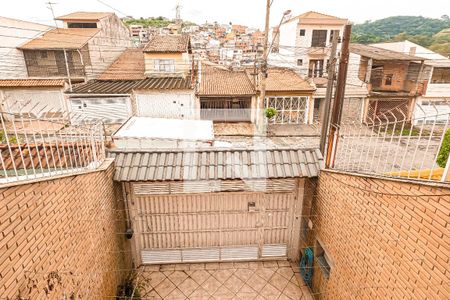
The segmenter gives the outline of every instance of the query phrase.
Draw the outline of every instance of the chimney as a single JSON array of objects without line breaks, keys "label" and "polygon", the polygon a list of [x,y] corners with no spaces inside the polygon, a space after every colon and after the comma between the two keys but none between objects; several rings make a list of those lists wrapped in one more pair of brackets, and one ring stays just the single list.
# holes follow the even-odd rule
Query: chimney
[{"label": "chimney", "polygon": [[409,50],[409,55],[414,56],[415,56],[416,52],[416,47],[411,47]]}]

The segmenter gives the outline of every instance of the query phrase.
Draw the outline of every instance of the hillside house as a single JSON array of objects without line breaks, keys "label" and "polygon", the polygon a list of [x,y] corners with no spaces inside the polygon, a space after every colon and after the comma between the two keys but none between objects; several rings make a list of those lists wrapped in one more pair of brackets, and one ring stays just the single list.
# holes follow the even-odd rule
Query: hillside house
[{"label": "hillside house", "polygon": [[340,37],[342,36],[344,27],[348,22],[348,20],[316,12],[310,11],[295,17],[293,17],[284,22],[277,28],[278,34],[277,40],[278,48],[278,53],[270,53],[269,58],[269,62],[273,65],[292,68],[295,67],[300,75],[312,77],[324,77],[326,74],[326,68],[330,54],[330,46],[334,33]]},{"label": "hillside house", "polygon": [[212,120],[216,122],[255,122],[256,102],[256,93],[254,85],[245,71],[232,71],[224,67],[207,63],[202,63],[198,80],[199,82],[199,88],[198,95],[200,103],[200,117],[204,120]]},{"label": "hillside house", "polygon": [[66,93],[73,114],[77,116],[79,120],[91,120],[100,119],[108,123],[124,123],[131,115],[161,118],[192,119],[197,118],[199,105],[195,95],[191,77],[185,77],[172,73],[160,75],[147,76],[145,70],[145,53],[140,49],[127,49],[110,67],[95,80],[91,80],[85,84],[77,85],[72,92]]},{"label": "hillside house", "polygon": [[423,94],[426,81],[423,77],[424,58],[419,57],[367,45],[350,44],[350,52],[360,56],[359,64],[358,77],[361,81],[367,83],[369,95],[364,112],[364,119],[368,119],[372,121],[376,120],[380,115],[384,114],[391,118],[399,120],[408,119],[412,116],[414,101],[415,97]]},{"label": "hillside house", "polygon": [[416,104],[414,108],[414,118],[419,118],[427,116],[426,121],[433,122],[436,114],[439,114],[438,121],[445,123],[447,121],[445,114],[450,112],[450,59],[445,57],[426,48],[409,41],[398,42],[373,44],[373,46],[412,55],[416,55],[425,58],[424,79],[427,80],[423,94],[416,99]]},{"label": "hillside house", "polygon": [[145,62],[145,74],[148,76],[179,76],[184,77],[188,76],[192,68],[191,64],[192,62],[191,56],[192,52],[189,35],[175,35],[161,36],[157,35],[152,37],[143,49]]},{"label": "hillside house", "polygon": [[130,34],[127,28],[115,14],[109,13],[76,12],[68,15],[62,16],[56,19],[63,21],[63,28],[52,29],[18,47],[24,54],[28,77],[37,78],[60,78],[67,79],[72,83],[80,82],[95,78],[105,70],[120,54],[126,48],[132,45]]},{"label": "hillside house", "polygon": [[271,107],[276,109],[278,113],[272,120],[268,121],[273,124],[311,124],[313,121],[313,94],[315,90],[314,84],[309,82],[290,69],[282,68],[269,68],[266,87],[266,98],[264,101],[264,107],[267,108]]}]

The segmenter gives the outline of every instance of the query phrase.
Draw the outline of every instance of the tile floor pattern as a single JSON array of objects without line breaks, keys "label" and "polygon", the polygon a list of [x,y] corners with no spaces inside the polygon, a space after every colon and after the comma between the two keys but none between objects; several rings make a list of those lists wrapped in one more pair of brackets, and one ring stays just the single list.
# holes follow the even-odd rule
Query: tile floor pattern
[{"label": "tile floor pattern", "polygon": [[312,299],[307,288],[287,261],[270,261],[266,262],[211,263],[159,265],[142,266],[139,270],[138,277],[138,286],[141,299],[233,299],[278,299],[283,300]]}]

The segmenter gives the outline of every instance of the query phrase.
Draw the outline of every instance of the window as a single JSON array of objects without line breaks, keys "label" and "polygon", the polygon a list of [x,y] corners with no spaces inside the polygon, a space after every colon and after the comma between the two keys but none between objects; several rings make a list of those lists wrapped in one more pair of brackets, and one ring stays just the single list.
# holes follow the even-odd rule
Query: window
[{"label": "window", "polygon": [[305,36],[305,29],[300,29],[300,36]]},{"label": "window", "polygon": [[435,67],[433,70],[431,81],[431,83],[436,84],[450,84],[450,68],[439,67]]},{"label": "window", "polygon": [[175,70],[175,60],[173,59],[157,59],[155,60],[154,61],[154,67],[156,71],[163,72],[174,72]]},{"label": "window", "polygon": [[46,59],[48,56],[47,51],[39,51],[40,55],[41,60],[42,59]]},{"label": "window", "polygon": [[68,23],[68,28],[97,28],[97,23]]},{"label": "window", "polygon": [[313,30],[311,47],[324,47],[326,46],[327,30]]},{"label": "window", "polygon": [[323,76],[324,66],[324,60],[310,60],[309,65],[309,72],[308,76],[311,77],[321,77]]},{"label": "window", "polygon": [[385,77],[385,85],[390,86],[392,85],[393,75],[394,74],[387,74]]},{"label": "window", "polygon": [[297,59],[297,66],[302,66],[303,64],[303,59]]},{"label": "window", "polygon": [[317,263],[325,278],[329,278],[332,268],[331,260],[324,249],[323,250],[322,244],[318,241],[320,240],[316,240],[316,257]]},{"label": "window", "polygon": [[331,43],[333,39],[335,34],[337,34],[338,38],[338,42],[340,42],[339,39],[340,39],[339,37],[340,31],[338,30],[332,30],[330,31],[330,35],[329,42]]}]

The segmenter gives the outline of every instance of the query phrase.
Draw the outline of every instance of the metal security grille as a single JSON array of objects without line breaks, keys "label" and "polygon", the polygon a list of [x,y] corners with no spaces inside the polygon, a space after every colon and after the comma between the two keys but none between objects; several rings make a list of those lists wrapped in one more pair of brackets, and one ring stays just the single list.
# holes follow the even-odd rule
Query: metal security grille
[{"label": "metal security grille", "polygon": [[401,121],[405,120],[410,119],[410,111],[409,109],[410,101],[406,99],[394,100],[391,99],[387,100],[376,99],[378,100],[370,100],[367,114],[367,118],[366,118],[368,122],[385,122],[387,117],[387,121]]},{"label": "metal security grille", "polygon": [[271,107],[276,109],[278,113],[273,119],[268,122],[275,124],[302,124],[307,122],[308,102],[308,97],[269,97],[265,99],[265,108]]},{"label": "metal security grille", "polygon": [[135,227],[138,248],[144,264],[202,261],[252,260],[268,257],[286,257],[292,230],[292,212],[296,195],[291,191],[283,193],[263,193],[253,192],[231,193],[215,193],[160,195],[134,195],[133,204],[130,211],[135,213]]}]

